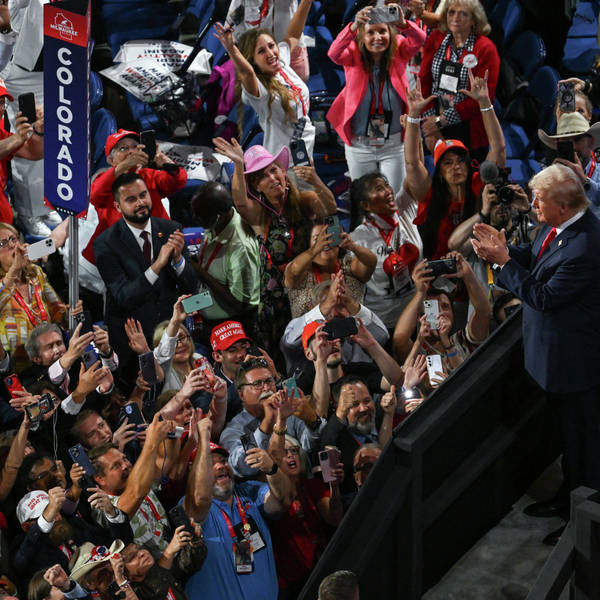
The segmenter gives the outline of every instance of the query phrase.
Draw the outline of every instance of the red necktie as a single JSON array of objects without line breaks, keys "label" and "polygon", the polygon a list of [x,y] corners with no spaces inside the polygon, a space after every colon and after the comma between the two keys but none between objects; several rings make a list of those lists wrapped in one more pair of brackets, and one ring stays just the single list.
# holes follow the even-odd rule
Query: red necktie
[{"label": "red necktie", "polygon": [[546,249],[554,239],[555,238],[557,234],[557,230],[553,227],[548,233],[545,239],[544,240],[536,260],[539,261],[540,258],[543,254]]},{"label": "red necktie", "polygon": [[151,248],[149,238],[149,234],[146,230],[141,232],[140,236],[143,240],[143,245],[142,250],[145,260],[147,264],[151,264]]}]

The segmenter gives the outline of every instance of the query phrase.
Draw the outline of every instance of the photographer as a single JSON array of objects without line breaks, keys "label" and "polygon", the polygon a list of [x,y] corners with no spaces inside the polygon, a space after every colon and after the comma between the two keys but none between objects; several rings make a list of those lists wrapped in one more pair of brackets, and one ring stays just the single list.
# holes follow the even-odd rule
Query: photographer
[{"label": "photographer", "polygon": [[491,265],[477,256],[474,251],[471,242],[474,225],[478,223],[487,223],[499,231],[504,229],[507,238],[512,244],[519,245],[530,241],[530,232],[528,228],[530,208],[526,192],[517,184],[508,184],[501,187],[492,183],[486,183],[482,195],[482,205],[480,211],[459,225],[453,232],[449,239],[448,245],[451,250],[460,252],[467,260],[477,277],[484,287],[489,286],[489,294],[497,297],[495,282],[497,276]]}]

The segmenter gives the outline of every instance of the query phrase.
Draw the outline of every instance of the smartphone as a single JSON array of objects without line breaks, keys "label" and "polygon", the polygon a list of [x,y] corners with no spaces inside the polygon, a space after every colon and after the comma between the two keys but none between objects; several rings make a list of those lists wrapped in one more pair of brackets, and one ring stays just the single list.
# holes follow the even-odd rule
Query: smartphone
[{"label": "smartphone", "polygon": [[85,470],[85,474],[84,478],[86,483],[86,487],[94,487],[97,485],[93,478],[95,470],[85,450],[81,444],[76,444],[76,445],[68,449],[68,452],[74,462],[81,466]]},{"label": "smartphone", "polygon": [[138,359],[141,373],[144,381],[150,385],[156,384],[158,380],[157,378],[156,367],[153,352],[149,352],[138,355]]},{"label": "smartphone", "polygon": [[290,148],[292,159],[294,166],[306,166],[310,165],[310,162],[305,142],[301,137],[300,139],[294,140],[290,143]]},{"label": "smartphone", "polygon": [[247,355],[260,358],[263,357],[263,356],[258,346],[254,345],[251,345],[247,350]]},{"label": "smartphone", "polygon": [[282,386],[287,392],[288,398],[300,398],[300,394],[295,377],[290,377],[282,382]]},{"label": "smartphone", "polygon": [[369,14],[370,24],[380,23],[393,23],[399,20],[398,6],[383,6],[381,7],[373,7]]},{"label": "smartphone", "polygon": [[154,160],[156,153],[156,147],[155,130],[147,130],[140,133],[140,144],[144,146],[143,150],[148,156],[149,163]]},{"label": "smartphone", "polygon": [[322,330],[328,334],[329,339],[341,339],[346,338],[357,333],[358,331],[355,319],[351,317],[344,318],[340,317],[336,317],[326,322]]},{"label": "smartphone", "polygon": [[138,405],[134,402],[126,405],[120,410],[120,417],[119,421],[121,422],[127,417],[128,423],[135,423],[137,429],[141,429],[147,426],[147,425],[141,412]]},{"label": "smartphone", "polygon": [[427,263],[427,267],[432,273],[432,277],[437,277],[443,274],[455,274],[457,271],[456,258],[447,258],[443,259],[429,261]]},{"label": "smartphone", "polygon": [[341,236],[341,229],[338,216],[336,215],[327,215],[324,220],[327,227],[327,234],[331,236],[330,246],[338,246],[342,243]]},{"label": "smartphone", "polygon": [[327,447],[318,453],[318,457],[321,468],[322,475],[324,483],[328,483],[337,479],[333,470],[339,462],[340,458],[340,453],[338,449],[334,447]]},{"label": "smartphone", "polygon": [[215,382],[215,375],[214,370],[209,360],[206,357],[202,356],[194,360],[194,369],[200,369],[206,377],[210,385],[213,385]]},{"label": "smartphone", "polygon": [[440,355],[435,354],[433,355],[427,355],[426,359],[426,363],[429,380],[431,386],[435,387],[440,384],[432,380],[441,378],[439,374],[443,372],[441,357]]},{"label": "smartphone", "polygon": [[29,93],[20,94],[18,97],[18,103],[19,111],[28,119],[29,124],[33,124],[37,120],[36,113],[35,100],[35,96],[33,92],[27,92]]},{"label": "smartphone", "polygon": [[574,82],[561,82],[559,85],[559,103],[560,111],[564,113],[573,112],[575,111],[575,97]]},{"label": "smartphone", "polygon": [[557,149],[557,156],[571,162],[575,162],[575,157],[573,143],[572,141],[561,141],[557,140],[556,151]]},{"label": "smartphone", "polygon": [[94,331],[93,330],[93,323],[90,311],[85,310],[81,312],[74,315],[74,319],[77,324],[82,323],[82,326],[80,331],[80,335]]},{"label": "smartphone", "polygon": [[207,308],[213,305],[213,301],[211,295],[209,291],[204,291],[182,300],[182,304],[184,311],[188,314],[200,310]]},{"label": "smartphone", "polygon": [[87,370],[99,360],[99,356],[95,348],[91,344],[87,346],[82,355],[82,360]]},{"label": "smartphone", "polygon": [[34,243],[27,246],[27,255],[30,261],[34,261],[43,257],[51,254],[55,252],[56,248],[54,242],[51,238],[47,238]]},{"label": "smartphone", "polygon": [[431,329],[436,331],[438,328],[439,305],[438,300],[433,299],[431,300],[424,300],[424,313]]},{"label": "smartphone", "polygon": [[37,402],[29,405],[25,405],[25,409],[31,422],[34,423],[39,422],[44,415],[51,411],[54,407],[54,402],[50,394],[43,394]]},{"label": "smartphone", "polygon": [[8,390],[12,397],[14,397],[13,392],[17,391],[21,391],[25,392],[26,391],[20,381],[17,375],[13,373],[5,378],[4,377],[4,382]]},{"label": "smartphone", "polygon": [[182,525],[186,526],[185,527],[185,531],[189,532],[193,536],[195,532],[190,520],[182,504],[178,504],[169,510],[169,518],[174,530]]},{"label": "smartphone", "polygon": [[243,3],[242,3],[230,14],[228,20],[227,18],[227,23],[229,27],[233,28],[237,26],[243,22],[245,17],[245,7]]},{"label": "smartphone", "polygon": [[244,449],[245,452],[247,453],[249,449],[258,447],[254,437],[249,434],[245,433],[241,435],[240,440]]}]

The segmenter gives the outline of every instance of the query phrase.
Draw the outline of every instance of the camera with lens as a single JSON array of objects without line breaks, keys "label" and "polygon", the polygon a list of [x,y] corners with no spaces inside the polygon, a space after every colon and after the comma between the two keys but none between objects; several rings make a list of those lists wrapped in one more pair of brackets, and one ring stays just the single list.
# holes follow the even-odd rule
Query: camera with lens
[{"label": "camera with lens", "polygon": [[480,171],[480,176],[483,182],[494,186],[499,203],[509,205],[512,203],[515,197],[515,191],[510,186],[511,182],[509,178],[511,172],[511,168],[499,168],[496,164],[486,160],[481,164]]},{"label": "camera with lens", "polygon": [[37,402],[25,406],[25,409],[30,420],[33,423],[39,422],[45,414],[51,412],[54,407],[54,403],[51,394],[43,394]]}]

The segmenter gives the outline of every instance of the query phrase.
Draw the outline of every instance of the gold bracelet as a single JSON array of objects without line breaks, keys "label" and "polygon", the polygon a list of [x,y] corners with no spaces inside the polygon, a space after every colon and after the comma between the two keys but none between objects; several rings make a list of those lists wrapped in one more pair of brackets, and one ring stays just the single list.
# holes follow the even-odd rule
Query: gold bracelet
[{"label": "gold bracelet", "polygon": [[283,427],[279,428],[275,425],[273,427],[273,433],[275,433],[277,435],[282,436],[286,434],[287,430],[287,426],[285,424]]}]

